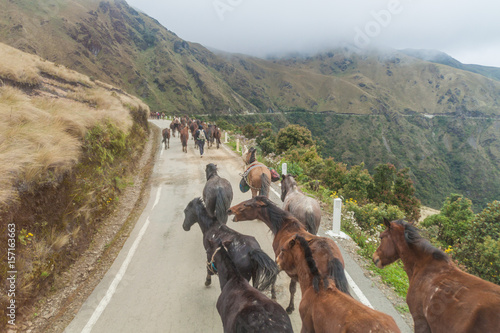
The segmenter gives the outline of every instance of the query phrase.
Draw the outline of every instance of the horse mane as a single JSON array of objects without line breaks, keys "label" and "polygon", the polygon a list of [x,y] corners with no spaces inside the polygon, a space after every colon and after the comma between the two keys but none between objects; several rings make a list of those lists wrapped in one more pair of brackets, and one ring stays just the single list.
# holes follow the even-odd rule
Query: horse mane
[{"label": "horse mane", "polygon": [[396,223],[404,227],[404,236],[407,243],[416,246],[424,251],[424,253],[428,253],[432,255],[434,259],[449,262],[450,258],[441,250],[435,247],[426,239],[421,236],[419,232],[419,229],[410,224],[403,220],[397,220]]},{"label": "horse mane", "polygon": [[299,241],[300,244],[304,251],[304,253],[305,259],[310,271],[313,276],[312,282],[314,290],[319,293],[319,284],[321,280],[321,276],[316,264],[315,260],[314,260],[312,252],[306,239],[299,235],[296,235],[295,239]]},{"label": "horse mane", "polygon": [[[265,196],[259,196],[255,199],[263,202],[266,204],[265,209],[269,217],[271,225],[271,230],[274,235],[281,229],[282,224],[283,226],[284,221],[289,219],[294,216],[288,212],[283,210],[276,205],[269,199]],[[294,217],[292,222],[303,227]]]},{"label": "horse mane", "polygon": [[249,150],[250,156],[250,160],[249,158],[248,164],[252,163],[256,161],[256,156],[255,158],[256,152],[257,150],[253,147],[252,146]]}]

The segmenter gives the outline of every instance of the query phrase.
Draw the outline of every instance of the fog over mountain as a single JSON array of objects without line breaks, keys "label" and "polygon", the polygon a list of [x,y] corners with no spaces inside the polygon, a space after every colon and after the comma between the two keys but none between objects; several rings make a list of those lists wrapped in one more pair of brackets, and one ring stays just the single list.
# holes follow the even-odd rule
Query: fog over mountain
[{"label": "fog over mountain", "polygon": [[254,1],[236,0],[190,0],[180,1],[128,0],[129,4],[158,20],[164,26],[186,40],[200,43],[205,46],[229,52],[242,53],[261,57],[297,52],[315,53],[343,45],[350,45],[358,48],[383,47],[399,49],[433,49],[445,52],[461,62],[500,67],[500,21],[497,14],[500,10],[500,3],[487,0],[478,0],[473,3],[463,0],[454,1],[450,0],[435,1],[427,0],[376,0],[338,1],[315,0],[306,2],[297,0]]}]

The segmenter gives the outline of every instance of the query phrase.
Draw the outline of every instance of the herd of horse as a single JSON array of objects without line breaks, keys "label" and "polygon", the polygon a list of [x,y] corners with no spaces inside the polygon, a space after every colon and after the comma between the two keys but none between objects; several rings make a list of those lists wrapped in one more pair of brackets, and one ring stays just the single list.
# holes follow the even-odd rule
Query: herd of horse
[{"label": "herd of horse", "polygon": [[169,149],[170,138],[175,137],[176,131],[178,134],[180,139],[183,152],[187,153],[187,149],[189,137],[189,132],[194,141],[194,148],[198,149],[198,144],[197,140],[194,140],[195,134],[200,125],[201,125],[208,135],[208,139],[207,148],[211,148],[215,142],[217,150],[220,148],[222,132],[218,126],[214,124],[207,124],[200,120],[195,120],[185,116],[180,118],[174,117],[170,124],[169,128],[164,128],[162,131],[162,142],[164,145],[164,149]]},{"label": "herd of horse", "polygon": [[[303,332],[401,332],[391,316],[364,305],[350,295],[349,286],[344,269],[344,260],[339,248],[333,239],[317,235],[321,217],[321,210],[318,202],[301,192],[293,176],[284,174],[281,178],[281,198],[283,206],[279,207],[269,199],[270,176],[266,167],[255,161],[255,148],[246,152],[245,161],[248,167],[242,178],[252,190],[252,198],[232,206],[233,191],[229,181],[219,176],[215,164],[206,165],[206,183],[201,197],[194,198],[184,210],[184,230],[188,231],[197,222],[203,234],[203,245],[206,251],[207,267],[206,286],[210,285],[212,275],[218,275],[221,292],[216,304],[225,332],[293,332],[289,315],[295,310],[294,297],[298,281],[302,294],[299,309]],[[418,234],[418,229],[402,220],[389,222],[385,220],[386,230],[380,234],[381,243],[373,256],[374,263],[381,268],[401,258],[409,280],[407,303],[414,322],[415,332],[500,332],[500,286],[461,271],[445,253],[433,246]],[[273,236],[272,246],[275,260],[267,255],[253,236],[241,234],[226,225],[229,215],[233,216],[233,222],[260,220],[268,227]],[[285,311],[276,301],[275,283],[279,271],[284,271],[290,278],[290,302]],[[270,288],[270,299],[262,292]]]}]

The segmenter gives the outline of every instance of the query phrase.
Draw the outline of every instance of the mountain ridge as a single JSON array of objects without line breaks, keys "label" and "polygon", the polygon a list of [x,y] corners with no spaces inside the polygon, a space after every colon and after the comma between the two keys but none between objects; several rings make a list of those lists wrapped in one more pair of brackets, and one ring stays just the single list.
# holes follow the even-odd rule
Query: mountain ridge
[{"label": "mountain ridge", "polygon": [[[340,48],[313,55],[266,59],[237,54],[215,53],[199,44],[185,41],[150,17],[133,9],[124,1],[47,0],[42,3],[31,0],[5,1],[4,11],[0,13],[0,41],[58,63],[115,86],[143,99],[153,112],[160,111],[170,115],[189,114],[209,114],[214,120],[223,116],[234,117],[249,113],[258,113],[264,117],[269,112],[283,112],[281,124],[302,124],[327,143],[323,150],[326,157],[330,156],[351,166],[363,162],[371,171],[379,163],[391,162],[399,167],[411,167],[417,191],[424,204],[437,208],[450,192],[473,193],[471,199],[481,207],[489,200],[500,198],[500,183],[500,139],[498,134],[500,111],[500,82],[472,72],[445,64],[422,60],[399,51],[388,52],[372,50],[357,54],[348,48]],[[430,181],[426,175],[426,169],[433,173]],[[480,183],[477,189],[470,189],[474,182]]]}]

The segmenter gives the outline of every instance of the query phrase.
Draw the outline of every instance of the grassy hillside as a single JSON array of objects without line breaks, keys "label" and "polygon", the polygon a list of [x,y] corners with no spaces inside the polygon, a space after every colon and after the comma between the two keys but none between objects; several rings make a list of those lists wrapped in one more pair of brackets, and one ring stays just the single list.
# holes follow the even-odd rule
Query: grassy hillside
[{"label": "grassy hillside", "polygon": [[[18,270],[15,301],[18,309],[38,294],[46,292],[57,274],[74,261],[92,240],[92,236],[105,215],[109,213],[124,187],[145,142],[149,109],[143,102],[121,90],[35,56],[24,53],[4,44],[0,44],[0,150],[0,252],[2,256],[0,263],[0,276],[5,282],[7,271]],[[15,252],[14,269],[7,265],[7,230],[15,229]],[[4,310],[9,299],[5,293],[0,296],[0,303]],[[7,316],[2,316],[0,323],[2,327]]]},{"label": "grassy hillside", "polygon": [[210,53],[205,48],[187,43],[149,17],[134,10],[123,1],[69,0],[49,0],[41,2],[30,0],[2,1],[2,11],[0,15],[0,41],[24,51],[36,54],[51,61],[62,64],[89,76],[120,87],[131,93],[144,99],[154,111],[164,111],[170,113],[192,113],[201,110],[218,111],[230,108],[241,109],[249,104],[234,92],[230,86],[192,55],[198,53]]},{"label": "grassy hillside", "polygon": [[[391,51],[370,51],[359,55],[344,48],[312,56],[294,56],[272,59],[261,59],[248,56],[211,52],[201,45],[186,42],[148,16],[134,10],[123,1],[74,0],[19,1],[3,1],[0,16],[0,41],[87,74],[93,78],[112,84],[143,99],[155,111],[163,111],[169,114],[191,114],[232,115],[243,121],[240,115],[250,113],[283,112],[287,122],[307,125],[315,135],[329,144],[322,151],[346,163],[365,162],[369,168],[387,160],[395,164],[412,168],[422,202],[438,208],[449,191],[459,191],[481,205],[492,196],[498,198],[498,190],[488,188],[498,181],[498,133],[495,129],[500,115],[500,82],[486,77],[495,70],[471,72],[471,66],[462,66],[445,57],[440,60],[423,58],[419,53]],[[429,120],[422,115],[440,117]]]}]

